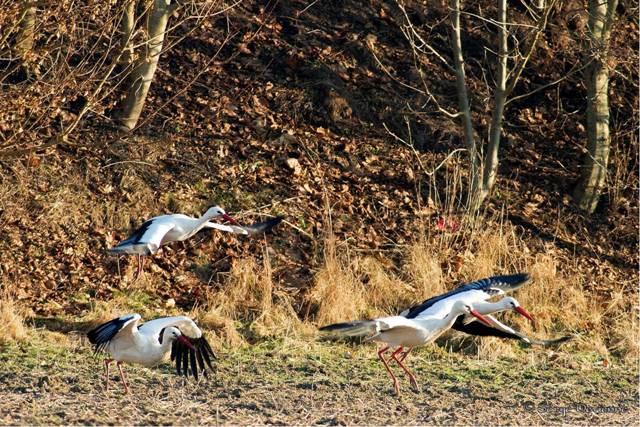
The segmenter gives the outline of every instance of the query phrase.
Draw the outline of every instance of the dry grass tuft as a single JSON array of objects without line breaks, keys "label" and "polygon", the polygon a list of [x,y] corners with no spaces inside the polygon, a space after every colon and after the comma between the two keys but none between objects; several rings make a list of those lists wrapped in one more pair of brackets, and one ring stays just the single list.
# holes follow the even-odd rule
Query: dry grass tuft
[{"label": "dry grass tuft", "polygon": [[432,296],[445,292],[446,288],[442,266],[443,261],[434,250],[433,245],[429,244],[428,240],[423,238],[410,246],[406,255],[407,261],[405,266],[407,275],[410,279],[410,283],[414,292],[413,303],[420,300],[424,300]]},{"label": "dry grass tuft", "polygon": [[479,359],[490,360],[496,360],[504,357],[517,358],[518,354],[517,350],[513,343],[496,337],[479,337],[473,339],[477,346],[476,354]]},{"label": "dry grass tuft", "polygon": [[[209,295],[204,306],[198,309],[195,315],[202,323],[208,325],[218,331],[220,338],[225,344],[238,345],[242,343],[248,332],[259,337],[280,337],[296,334],[301,323],[291,303],[290,297],[284,292],[277,289],[273,281],[270,260],[265,247],[262,265],[258,264],[254,258],[239,259],[235,261],[228,277],[222,285],[220,290]],[[243,326],[247,325],[247,330],[239,331]]]},{"label": "dry grass tuft", "polygon": [[385,264],[383,260],[371,256],[355,257],[350,267],[350,274],[355,276],[362,285],[364,293],[366,308],[374,313],[386,313],[393,312],[413,294],[413,288],[408,284],[403,281],[390,271],[389,262]]},{"label": "dry grass tuft", "polygon": [[24,324],[24,319],[22,311],[15,302],[13,298],[5,291],[0,298],[0,324],[2,324],[2,328],[0,328],[0,343],[6,343],[14,341],[20,341],[26,339],[27,335],[27,330]]},{"label": "dry grass tuft", "polygon": [[354,273],[348,260],[348,254],[338,254],[337,243],[332,233],[326,237],[324,244],[324,263],[316,275],[314,284],[307,294],[307,302],[317,307],[315,318],[317,324],[322,325],[358,318],[367,308],[365,296],[365,289]]},{"label": "dry grass tuft", "polygon": [[198,308],[193,310],[191,314],[193,318],[196,318],[198,324],[203,330],[212,331],[215,335],[214,341],[216,341],[220,344],[232,348],[241,346],[245,344],[245,340],[239,332],[234,321],[230,318],[223,315],[218,311],[214,309],[204,310]]}]

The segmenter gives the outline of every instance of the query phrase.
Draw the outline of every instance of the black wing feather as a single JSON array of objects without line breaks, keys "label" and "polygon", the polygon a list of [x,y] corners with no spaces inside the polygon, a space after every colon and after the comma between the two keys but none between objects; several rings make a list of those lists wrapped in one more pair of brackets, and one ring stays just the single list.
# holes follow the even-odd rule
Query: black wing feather
[{"label": "black wing feather", "polygon": [[205,363],[201,351],[196,351],[196,355],[198,366],[202,372],[203,371],[205,370]]},{"label": "black wing feather", "polygon": [[191,366],[191,370],[192,374],[196,381],[198,380],[198,374],[196,358],[196,351],[192,349],[189,349],[190,362]]},{"label": "black wing feather", "polygon": [[458,317],[451,328],[471,335],[482,336],[494,336],[502,338],[515,339],[519,340],[522,339],[520,336],[496,329],[478,321],[473,321],[465,325],[463,321],[464,316],[458,316]]},{"label": "black wing feather", "polygon": [[171,351],[171,355],[170,360],[173,361],[175,360],[177,352],[177,346],[176,341],[173,341],[172,344]]},{"label": "black wing feather", "polygon": [[133,315],[127,315],[109,321],[98,326],[87,333],[88,338],[90,343],[95,345],[94,353],[98,353],[105,350],[109,343],[122,328],[131,320],[136,316]]},{"label": "black wing feather", "polygon": [[196,381],[198,378],[198,369],[202,372],[204,376],[207,376],[206,368],[213,369],[212,359],[215,359],[215,355],[208,342],[204,337],[194,339],[183,335],[195,348],[195,351],[179,341],[174,341],[172,348],[172,361],[175,354],[176,370],[178,374],[188,376],[190,371]]},{"label": "black wing feather", "polygon": [[506,275],[494,276],[478,280],[461,286],[448,292],[431,298],[426,300],[422,303],[411,308],[405,316],[407,318],[414,318],[427,309],[436,303],[451,296],[471,290],[479,290],[487,292],[491,294],[496,293],[501,290],[505,292],[515,290],[531,278],[528,273],[518,273],[511,275]]},{"label": "black wing feather", "polygon": [[264,232],[268,232],[282,221],[285,217],[280,216],[261,222],[252,224],[252,225],[244,227],[250,235]]},{"label": "black wing feather", "polygon": [[182,371],[186,378],[188,376],[189,368],[189,349],[185,346],[183,351],[182,358],[183,356],[182,363]]},{"label": "black wing feather", "polygon": [[528,344],[547,346],[560,344],[570,340],[572,336],[564,336],[556,339],[546,340],[531,338],[519,333],[512,333],[487,326],[487,325],[479,321],[475,321],[465,324],[463,320],[465,316],[459,316],[456,320],[452,328],[471,335],[482,336],[494,336],[502,338],[521,340]]},{"label": "black wing feather", "polygon": [[178,375],[181,375],[181,371],[183,352],[183,346],[179,343],[176,342],[178,341],[173,341],[178,344],[176,344],[176,371]]}]

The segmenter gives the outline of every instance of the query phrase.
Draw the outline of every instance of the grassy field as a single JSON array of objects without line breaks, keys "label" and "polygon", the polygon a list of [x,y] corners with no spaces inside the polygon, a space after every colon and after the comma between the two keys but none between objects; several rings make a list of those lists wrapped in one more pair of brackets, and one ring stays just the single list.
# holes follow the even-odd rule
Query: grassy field
[{"label": "grassy field", "polygon": [[396,397],[384,368],[376,358],[373,345],[356,345],[318,341],[315,337],[271,340],[235,348],[219,348],[216,372],[206,380],[185,382],[174,374],[168,363],[153,369],[129,366],[125,369],[132,393],[123,396],[116,370],[112,370],[110,390],[104,391],[102,362],[92,356],[89,344],[79,332],[62,333],[39,328],[29,329],[27,340],[5,344],[0,347],[0,424],[283,424],[559,424],[632,424],[639,418],[636,367],[607,360],[590,353],[569,354],[561,348],[552,350],[514,346],[515,357],[492,360],[448,351],[438,346],[423,347],[411,355],[408,363],[419,379],[420,392],[411,390],[405,378],[401,379],[402,395]]}]

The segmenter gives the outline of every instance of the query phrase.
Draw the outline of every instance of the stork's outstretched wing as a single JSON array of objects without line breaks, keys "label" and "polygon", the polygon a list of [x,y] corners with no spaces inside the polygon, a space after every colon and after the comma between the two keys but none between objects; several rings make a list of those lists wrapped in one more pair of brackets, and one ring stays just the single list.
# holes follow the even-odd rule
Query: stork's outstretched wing
[{"label": "stork's outstretched wing", "polygon": [[199,369],[206,377],[206,368],[213,369],[212,360],[216,358],[213,350],[200,329],[193,320],[185,316],[176,316],[156,319],[143,324],[139,330],[149,333],[160,335],[163,330],[168,327],[176,327],[194,348],[191,348],[178,340],[176,340],[172,343],[171,354],[171,360],[176,362],[176,369],[178,373],[188,376],[189,372],[197,379]]},{"label": "stork's outstretched wing", "polygon": [[94,353],[98,353],[104,350],[112,339],[117,335],[122,336],[126,334],[131,335],[131,339],[133,339],[133,335],[137,330],[137,326],[141,318],[140,314],[127,314],[102,324],[87,333],[90,343],[95,345]]},{"label": "stork's outstretched wing", "polygon": [[433,297],[416,306],[403,311],[400,315],[409,318],[419,318],[431,317],[442,318],[448,314],[457,300],[462,300],[469,304],[486,300],[496,295],[500,295],[517,289],[529,280],[529,275],[524,273],[510,275],[494,276],[478,280],[461,286],[444,294]]},{"label": "stork's outstretched wing", "polygon": [[570,340],[573,337],[566,336],[550,340],[543,340],[529,337],[500,322],[494,317],[490,315],[483,316],[488,318],[494,327],[490,327],[479,321],[475,321],[465,324],[463,320],[463,316],[459,316],[452,328],[471,335],[482,336],[495,336],[501,338],[514,339],[521,340],[526,343],[545,346],[556,345]]}]

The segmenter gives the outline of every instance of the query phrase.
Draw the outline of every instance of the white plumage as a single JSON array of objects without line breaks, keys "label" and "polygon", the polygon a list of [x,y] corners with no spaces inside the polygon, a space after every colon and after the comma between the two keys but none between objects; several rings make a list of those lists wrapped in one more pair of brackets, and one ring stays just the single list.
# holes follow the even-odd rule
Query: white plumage
[{"label": "white plumage", "polygon": [[[389,360],[395,360],[408,376],[412,385],[417,389],[417,382],[414,375],[406,368],[402,362],[412,347],[423,345],[432,342],[453,325],[458,316],[471,315],[490,325],[489,321],[486,319],[471,306],[463,301],[457,301],[451,306],[451,311],[441,318],[435,317],[421,317],[409,319],[403,316],[393,316],[361,321],[333,324],[319,329],[323,331],[346,336],[367,336],[366,341],[374,341],[386,344],[384,348],[378,351],[378,356],[391,376],[396,394],[400,393],[399,382],[391,370],[384,356],[385,352],[391,347],[398,347],[392,353]],[[405,346],[410,348],[399,360],[397,355],[402,352]]]},{"label": "white plumage", "polygon": [[194,322],[186,316],[164,317],[149,321],[138,327],[141,317],[137,314],[129,314],[112,320],[96,327],[87,334],[90,342],[95,345],[96,353],[103,351],[109,353],[111,357],[105,360],[106,380],[106,386],[108,390],[109,363],[116,360],[126,394],[129,390],[121,366],[123,362],[143,365],[149,367],[159,364],[171,354],[171,359],[176,361],[176,368],[178,373],[188,376],[189,372],[197,379],[199,370],[206,374],[206,366],[212,369],[211,359],[215,356],[209,344],[203,336],[202,332]]},{"label": "white plumage", "polygon": [[209,220],[220,217],[235,224],[237,222],[218,206],[213,206],[207,210],[203,216],[196,218],[181,214],[171,214],[158,216],[146,221],[127,238],[114,247],[106,250],[110,253],[115,254],[138,255],[138,264],[135,279],[139,278],[143,265],[142,256],[151,255],[157,252],[161,246],[172,242],[187,240],[203,228],[214,228],[222,231],[240,234],[248,234],[247,230],[237,226],[228,226],[211,223]]}]

